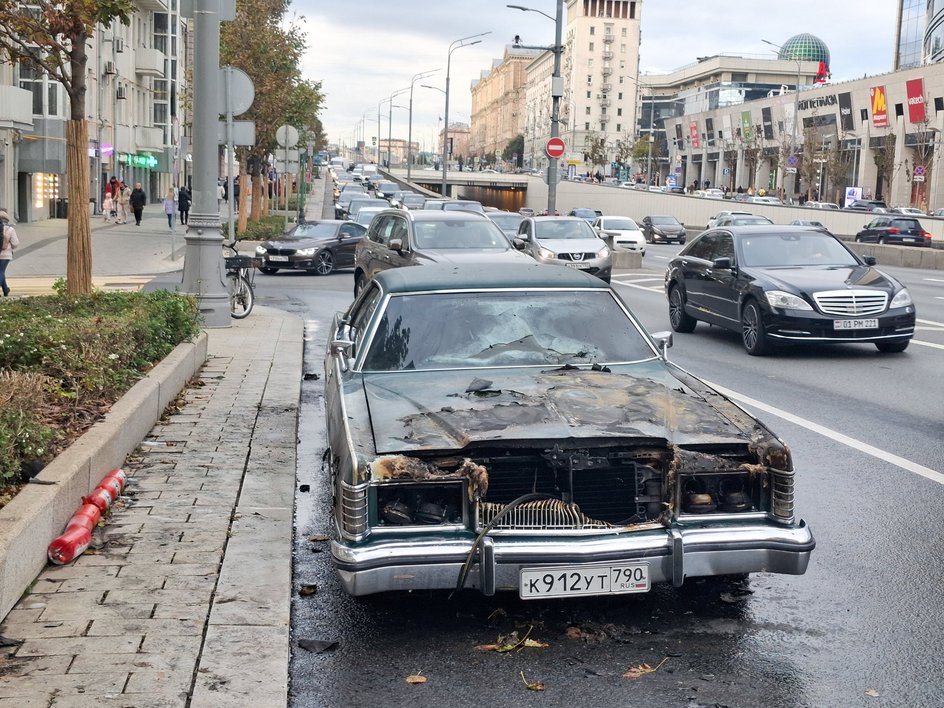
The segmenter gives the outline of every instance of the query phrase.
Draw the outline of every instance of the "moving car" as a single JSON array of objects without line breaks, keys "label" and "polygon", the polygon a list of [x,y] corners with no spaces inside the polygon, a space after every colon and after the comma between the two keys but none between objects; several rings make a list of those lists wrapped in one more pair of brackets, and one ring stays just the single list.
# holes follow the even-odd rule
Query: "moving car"
[{"label": "moving car", "polygon": [[841,208],[838,204],[830,202],[812,201],[807,201],[802,205],[809,208],[814,208],[832,210],[838,210]]},{"label": "moving car", "polygon": [[648,244],[658,242],[669,243],[674,241],[680,244],[685,244],[687,234],[685,227],[674,216],[657,215],[643,217],[642,230]]},{"label": "moving car", "polygon": [[621,249],[635,251],[645,254],[646,241],[641,230],[633,219],[623,216],[599,216],[591,225],[599,237],[605,240],[609,238],[614,249]]},{"label": "moving car", "polygon": [[513,262],[529,265],[530,259],[512,246],[500,228],[483,214],[461,210],[456,211],[388,209],[375,215],[365,236],[360,242],[355,252],[354,295],[382,270],[436,263],[451,263],[482,262],[490,263]]},{"label": "moving car", "polygon": [[518,228],[524,217],[520,214],[506,211],[488,211],[486,216],[499,226],[511,243],[517,234]]},{"label": "moving car", "polygon": [[887,206],[885,202],[881,200],[867,199],[857,199],[850,203],[846,208],[850,210],[868,211],[870,212],[883,213],[887,212]]},{"label": "moving car", "polygon": [[479,202],[474,200],[445,200],[442,205],[442,209],[445,211],[469,211],[473,212],[484,213],[483,205]]},{"label": "moving car", "polygon": [[735,215],[746,216],[752,216],[751,212],[734,210],[722,210],[708,220],[707,228],[714,228],[717,224],[717,220],[725,216]]},{"label": "moving car", "polygon": [[791,225],[812,227],[821,230],[828,231],[827,227],[821,222],[816,220],[798,219],[794,219],[789,222],[790,226]]},{"label": "moving car", "polygon": [[583,219],[592,224],[595,219],[600,215],[600,212],[589,208],[575,208],[570,210],[567,216],[575,216]]},{"label": "moving car", "polygon": [[395,192],[402,191],[402,187],[394,181],[380,179],[372,184],[374,192],[376,197],[382,199],[389,200]]},{"label": "moving car", "polygon": [[773,222],[768,218],[762,215],[746,214],[731,214],[718,217],[715,221],[714,227],[735,226],[763,224],[772,224]]},{"label": "moving car", "polygon": [[350,221],[338,220],[319,220],[298,224],[282,237],[264,242],[256,247],[255,256],[263,260],[259,270],[265,274],[274,274],[281,270],[304,270],[325,276],[338,268],[349,268],[353,266],[356,246],[367,230],[364,226]]},{"label": "moving car", "polygon": [[699,320],[741,333],[743,345],[750,355],[767,355],[774,344],[807,342],[828,343],[873,343],[882,353],[903,352],[914,334],[916,313],[911,296],[902,283],[874,268],[874,258],[860,258],[830,233],[805,226],[764,225],[732,227],[703,232],[671,260],[665,278],[671,327],[677,332],[692,332]]},{"label": "moving car", "polygon": [[363,199],[357,198],[352,199],[347,208],[347,218],[351,220],[356,220],[358,214],[361,209],[366,208],[386,209],[391,206],[385,199],[367,198]]},{"label": "moving car", "polygon": [[623,300],[600,280],[570,269],[543,265],[481,264],[392,269],[379,274],[332,324],[325,360],[325,406],[333,505],[332,560],[344,589],[354,597],[385,592],[468,588],[486,595],[511,591],[525,600],[648,592],[655,583],[682,584],[695,577],[755,572],[804,574],[816,542],[794,507],[795,470],[789,448],[759,420],[664,357],[672,334],[648,335]]},{"label": "moving car", "polygon": [[583,270],[607,282],[611,280],[612,260],[610,249],[585,220],[579,217],[543,216],[524,218],[519,227],[515,245],[539,262],[554,265],[565,266],[572,269]]},{"label": "moving car", "polygon": [[423,195],[416,193],[409,192],[402,195],[398,200],[401,207],[408,209],[423,209],[426,199]]},{"label": "moving car", "polygon": [[928,216],[928,214],[920,209],[915,207],[895,207],[888,210],[889,213],[913,216]]},{"label": "moving car", "polygon": [[874,242],[880,244],[891,244],[930,247],[932,234],[925,231],[918,220],[911,217],[890,215],[878,216],[862,228],[854,237],[855,242]]}]

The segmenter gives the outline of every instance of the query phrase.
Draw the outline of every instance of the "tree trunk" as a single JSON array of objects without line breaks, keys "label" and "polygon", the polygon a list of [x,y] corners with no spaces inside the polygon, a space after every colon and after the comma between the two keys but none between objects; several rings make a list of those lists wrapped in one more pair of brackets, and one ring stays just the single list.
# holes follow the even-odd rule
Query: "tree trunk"
[{"label": "tree trunk", "polygon": [[237,230],[237,234],[241,234],[246,230],[248,221],[250,196],[251,190],[247,191],[243,191],[246,185],[251,184],[245,159],[240,161],[239,181],[241,186],[241,197],[239,201]]},{"label": "tree trunk", "polygon": [[67,292],[72,295],[90,294],[92,290],[92,266],[91,233],[88,190],[89,183],[88,132],[86,120],[69,120],[66,122],[68,195],[69,201],[66,272],[67,276]]},{"label": "tree trunk", "polygon": [[264,194],[262,174],[254,174],[252,181],[252,209],[250,219],[255,222],[260,220],[263,215],[263,206]]}]

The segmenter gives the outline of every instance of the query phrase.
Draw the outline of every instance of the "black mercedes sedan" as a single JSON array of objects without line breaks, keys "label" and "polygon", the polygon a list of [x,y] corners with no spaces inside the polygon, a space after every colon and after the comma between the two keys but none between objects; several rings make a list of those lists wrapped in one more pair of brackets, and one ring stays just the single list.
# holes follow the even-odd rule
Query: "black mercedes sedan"
[{"label": "black mercedes sedan", "polygon": [[290,270],[304,270],[321,275],[327,275],[336,269],[353,267],[355,247],[366,231],[365,227],[352,221],[332,220],[322,220],[298,224],[280,239],[267,241],[256,247],[256,256],[262,259],[261,273],[274,274],[281,269]]},{"label": "black mercedes sedan", "polygon": [[903,352],[914,334],[916,312],[910,293],[900,282],[874,268],[874,257],[860,258],[830,233],[807,226],[753,225],[710,230],[699,235],[671,260],[664,279],[671,323],[675,332],[692,332],[699,320],[741,333],[744,347],[750,355],[766,355],[774,345],[802,342],[839,343],[871,343],[884,353]]}]

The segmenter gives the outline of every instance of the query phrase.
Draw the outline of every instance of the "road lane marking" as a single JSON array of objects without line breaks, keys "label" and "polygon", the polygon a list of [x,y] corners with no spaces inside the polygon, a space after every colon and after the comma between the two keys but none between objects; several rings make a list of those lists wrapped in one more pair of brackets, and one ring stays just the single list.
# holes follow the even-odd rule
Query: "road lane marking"
[{"label": "road lane marking", "polygon": [[707,384],[729,398],[740,403],[771,414],[847,446],[905,470],[924,477],[939,484],[944,485],[944,474],[871,445],[780,409],[721,386],[706,381]]},{"label": "road lane marking", "polygon": [[925,278],[923,279],[927,282],[944,283],[944,279],[932,278]]},{"label": "road lane marking", "polygon": [[912,344],[934,348],[936,348],[944,350],[944,345],[939,344],[935,343],[920,341],[922,340],[912,339],[911,342]]},{"label": "road lane marking", "polygon": [[938,327],[944,327],[944,323],[935,321],[918,318],[916,318],[916,322],[923,324],[930,325]]}]

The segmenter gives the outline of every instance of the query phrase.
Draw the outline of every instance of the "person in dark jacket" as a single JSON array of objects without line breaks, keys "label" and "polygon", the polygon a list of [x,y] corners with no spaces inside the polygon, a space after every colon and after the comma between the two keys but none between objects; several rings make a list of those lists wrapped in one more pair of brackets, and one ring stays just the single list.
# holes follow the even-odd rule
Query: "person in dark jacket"
[{"label": "person in dark jacket", "polygon": [[143,191],[141,182],[136,182],[130,196],[130,203],[135,219],[136,225],[139,226],[143,215],[143,209],[147,202],[146,193]]},{"label": "person in dark jacket", "polygon": [[189,212],[191,204],[191,196],[189,191],[184,185],[179,189],[178,196],[178,210],[180,214],[180,223],[186,225],[189,220]]}]

